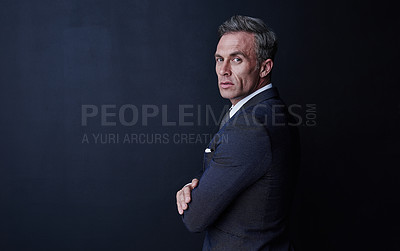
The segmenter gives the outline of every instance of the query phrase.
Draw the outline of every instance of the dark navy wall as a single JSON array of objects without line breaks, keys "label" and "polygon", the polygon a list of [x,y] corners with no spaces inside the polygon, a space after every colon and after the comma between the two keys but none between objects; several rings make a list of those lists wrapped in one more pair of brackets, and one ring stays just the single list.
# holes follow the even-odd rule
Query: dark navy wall
[{"label": "dark navy wall", "polygon": [[[209,135],[215,132],[215,122],[205,120],[209,108],[219,117],[228,103],[218,95],[213,56],[217,42],[217,26],[233,14],[256,16],[266,21],[279,36],[280,44],[273,75],[273,82],[287,103],[292,104],[301,121],[303,159],[293,211],[294,223],[293,234],[298,250],[394,250],[397,239],[399,201],[396,193],[398,180],[400,106],[398,95],[399,40],[395,8],[381,4],[362,1],[226,1],[153,1],[59,0],[23,1],[1,0],[0,5],[0,140],[0,250],[201,250],[203,235],[187,233],[175,209],[175,192],[188,182],[202,165],[202,156]],[[180,108],[190,114],[179,121]],[[201,140],[184,139],[193,135]],[[97,116],[90,117],[97,108]]]}]

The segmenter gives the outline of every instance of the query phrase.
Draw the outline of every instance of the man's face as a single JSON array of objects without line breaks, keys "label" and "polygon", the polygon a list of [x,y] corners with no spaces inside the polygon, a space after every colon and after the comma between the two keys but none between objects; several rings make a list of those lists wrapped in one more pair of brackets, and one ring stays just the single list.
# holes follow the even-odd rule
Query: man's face
[{"label": "man's face", "polygon": [[233,105],[251,93],[260,88],[260,72],[257,68],[257,58],[255,48],[255,35],[247,32],[235,32],[223,35],[218,43],[215,55],[216,63],[216,71],[218,78],[218,84],[221,96],[230,100]]}]

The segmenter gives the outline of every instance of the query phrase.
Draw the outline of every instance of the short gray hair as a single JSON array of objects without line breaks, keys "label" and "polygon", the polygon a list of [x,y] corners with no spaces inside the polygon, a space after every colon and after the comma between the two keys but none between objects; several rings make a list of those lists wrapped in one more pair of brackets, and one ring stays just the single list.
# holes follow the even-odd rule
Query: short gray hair
[{"label": "short gray hair", "polygon": [[262,62],[268,59],[274,59],[278,46],[276,34],[260,19],[246,16],[236,15],[229,19],[219,26],[218,31],[220,39],[224,34],[243,31],[253,33],[255,36],[255,48],[257,57],[257,61],[258,65]]}]

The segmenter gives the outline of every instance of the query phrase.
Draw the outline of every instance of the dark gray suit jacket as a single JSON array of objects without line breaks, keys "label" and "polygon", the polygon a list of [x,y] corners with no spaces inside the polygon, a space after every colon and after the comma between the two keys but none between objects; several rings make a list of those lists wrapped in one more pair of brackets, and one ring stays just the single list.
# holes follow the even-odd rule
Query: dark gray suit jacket
[{"label": "dark gray suit jacket", "polygon": [[287,251],[292,249],[288,236],[288,221],[299,159],[299,142],[297,129],[289,124],[294,123],[286,107],[279,97],[277,90],[273,87],[257,95],[248,101],[218,132],[208,146],[211,151],[204,153],[204,168],[198,187],[192,191],[192,200],[189,204],[189,208],[184,212],[183,220],[187,228],[193,232],[200,232],[206,230],[206,236],[202,250],[227,250],[231,251],[272,250]]}]

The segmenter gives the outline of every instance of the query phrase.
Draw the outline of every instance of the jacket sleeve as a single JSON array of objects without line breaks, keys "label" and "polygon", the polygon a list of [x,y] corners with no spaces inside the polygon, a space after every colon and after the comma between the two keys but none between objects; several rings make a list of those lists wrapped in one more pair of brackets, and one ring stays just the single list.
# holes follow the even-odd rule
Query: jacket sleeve
[{"label": "jacket sleeve", "polygon": [[203,231],[215,221],[220,215],[239,194],[265,174],[271,161],[271,147],[269,135],[265,127],[261,124],[252,122],[248,117],[241,115],[236,120],[229,124],[223,129],[224,139],[217,144],[214,150],[212,158],[206,167],[198,186],[192,192],[192,199],[187,210],[182,217],[185,224],[189,231],[194,232],[199,232]]}]

